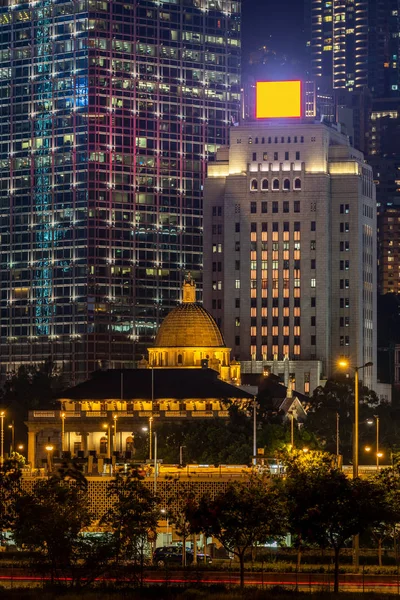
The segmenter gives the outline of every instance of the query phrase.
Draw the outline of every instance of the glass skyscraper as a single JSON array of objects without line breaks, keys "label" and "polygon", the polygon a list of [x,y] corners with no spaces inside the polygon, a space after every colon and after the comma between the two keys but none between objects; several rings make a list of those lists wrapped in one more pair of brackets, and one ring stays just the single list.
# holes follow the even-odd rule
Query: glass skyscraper
[{"label": "glass skyscraper", "polygon": [[212,159],[217,147],[227,143],[230,123],[238,118],[240,87],[240,0],[86,0],[21,2],[0,0],[0,129],[1,341],[0,356],[2,375],[22,364],[37,363],[50,357],[67,372],[72,382],[83,379],[101,365],[131,367],[150,343],[162,318],[179,300],[182,279],[188,270],[199,281],[202,268],[202,193],[206,161]]}]

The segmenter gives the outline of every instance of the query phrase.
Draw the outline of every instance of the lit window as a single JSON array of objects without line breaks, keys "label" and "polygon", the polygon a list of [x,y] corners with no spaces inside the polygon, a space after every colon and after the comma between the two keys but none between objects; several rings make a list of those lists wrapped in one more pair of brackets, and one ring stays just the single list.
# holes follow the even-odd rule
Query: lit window
[{"label": "lit window", "polygon": [[253,191],[257,191],[258,189],[258,181],[256,179],[252,179],[250,185],[250,190]]}]

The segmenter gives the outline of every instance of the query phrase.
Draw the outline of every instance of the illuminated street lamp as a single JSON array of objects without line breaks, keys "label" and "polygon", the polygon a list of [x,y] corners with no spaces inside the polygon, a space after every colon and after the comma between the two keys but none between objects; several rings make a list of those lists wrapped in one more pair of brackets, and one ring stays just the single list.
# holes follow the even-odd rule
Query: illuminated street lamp
[{"label": "illuminated street lamp", "polygon": [[115,413],[113,417],[114,423],[114,432],[113,447],[113,451],[116,452],[117,452],[117,421],[118,417]]},{"label": "illuminated street lamp", "polygon": [[[374,417],[376,425],[376,467],[378,471],[379,469],[379,458],[383,456],[383,455],[380,451],[379,446],[379,442],[380,426],[379,428],[380,422],[379,417],[378,415],[374,415]],[[374,421],[372,419],[368,419],[367,422],[369,425],[373,425]]]},{"label": "illuminated street lamp", "polygon": [[47,462],[48,472],[49,474],[52,470],[52,453],[54,449],[53,445],[49,444],[45,447],[47,454]]},{"label": "illuminated street lamp", "polygon": [[65,412],[62,412],[61,415],[61,449],[63,453],[65,450],[65,420],[66,416]]},{"label": "illuminated street lamp", "polygon": [[[354,405],[355,410],[354,415],[354,424],[353,447],[353,477],[354,479],[358,477],[359,447],[359,370],[373,366],[373,362],[368,362],[361,366],[352,367],[347,359],[342,359],[338,362],[338,366],[342,368],[352,368],[355,374],[354,395],[355,398]],[[359,567],[359,535],[353,537],[354,545],[354,561],[357,568]]]},{"label": "illuminated street lamp", "polygon": [[103,423],[103,429],[105,429],[108,431],[106,432],[107,438],[107,458],[109,459],[111,456],[111,449],[110,445],[111,435],[111,428],[109,424],[107,423]]},{"label": "illuminated street lamp", "polygon": [[15,432],[14,421],[12,421],[12,423],[8,425],[8,427],[11,431],[11,435],[10,452],[10,457],[12,453],[13,453],[15,445]]}]

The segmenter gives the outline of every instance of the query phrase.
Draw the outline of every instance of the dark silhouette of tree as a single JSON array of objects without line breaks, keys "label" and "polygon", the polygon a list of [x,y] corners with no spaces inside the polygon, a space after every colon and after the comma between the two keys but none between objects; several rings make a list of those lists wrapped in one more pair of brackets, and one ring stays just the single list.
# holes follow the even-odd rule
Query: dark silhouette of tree
[{"label": "dark silhouette of tree", "polygon": [[85,535],[84,531],[92,524],[93,516],[89,508],[88,499],[80,478],[75,480],[70,476],[64,479],[59,474],[48,479],[36,482],[31,492],[23,492],[15,502],[15,516],[13,534],[16,543],[34,552],[34,566],[50,573],[52,584],[61,579],[70,580],[72,586],[78,587],[89,584],[105,570],[110,554],[110,545],[106,536],[96,537]]},{"label": "dark silhouette of tree", "polygon": [[112,506],[101,519],[101,524],[110,528],[113,542],[115,567],[118,569],[121,565],[128,563],[131,571],[135,576],[139,572],[139,584],[143,586],[143,576],[145,552],[150,538],[155,538],[160,514],[158,506],[158,500],[151,489],[143,482],[143,478],[136,469],[132,468],[126,473],[117,473],[114,480],[109,484],[108,495],[112,502]]},{"label": "dark silhouette of tree", "polygon": [[266,476],[253,474],[246,481],[229,484],[225,492],[218,494],[213,501],[204,496],[198,504],[191,498],[186,507],[186,515],[193,533],[201,532],[209,536],[214,536],[224,547],[228,552],[233,553],[238,557],[240,568],[240,586],[244,587],[244,563],[245,553],[257,544],[264,544],[270,541],[276,541],[287,533],[286,508],[286,503],[280,488],[276,483]]},{"label": "dark silhouette of tree", "polygon": [[335,468],[324,467],[311,469],[306,478],[302,470],[290,469],[286,486],[287,492],[292,493],[299,484],[305,486],[296,492],[296,497],[289,500],[289,510],[290,526],[305,542],[317,544],[322,548],[332,548],[334,553],[334,590],[337,594],[339,587],[339,562],[340,552],[346,544],[354,535],[361,534],[380,520],[380,515],[385,509],[385,503],[382,497],[381,487],[370,481],[358,479],[349,479],[340,471]]},{"label": "dark silhouette of tree", "polygon": [[13,528],[15,520],[15,503],[20,495],[21,493],[21,478],[22,474],[21,469],[21,462],[14,455],[12,458],[4,461],[0,466],[0,541],[1,543],[4,532]]}]

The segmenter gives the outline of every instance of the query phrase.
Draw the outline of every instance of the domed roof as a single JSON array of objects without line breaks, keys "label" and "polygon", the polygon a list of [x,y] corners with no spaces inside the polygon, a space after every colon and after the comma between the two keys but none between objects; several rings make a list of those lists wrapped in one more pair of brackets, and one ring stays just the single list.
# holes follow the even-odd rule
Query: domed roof
[{"label": "domed roof", "polygon": [[225,343],[222,335],[214,319],[206,309],[195,303],[195,283],[190,279],[184,283],[183,290],[183,303],[178,306],[169,313],[162,323],[157,334],[154,346],[157,347],[225,347]]}]

